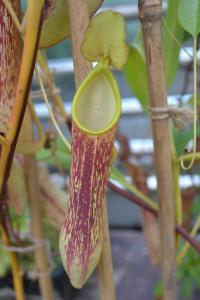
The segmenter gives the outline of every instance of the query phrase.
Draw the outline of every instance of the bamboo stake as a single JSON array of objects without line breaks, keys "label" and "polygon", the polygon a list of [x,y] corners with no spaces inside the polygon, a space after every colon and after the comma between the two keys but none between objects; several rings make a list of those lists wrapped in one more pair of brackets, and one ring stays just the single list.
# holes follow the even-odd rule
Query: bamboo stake
[{"label": "bamboo stake", "polygon": [[77,0],[76,2],[72,0],[68,0],[67,2],[68,6],[70,25],[70,30],[72,41],[72,46],[73,60],[75,77],[76,87],[78,88],[80,84],[90,71],[91,71],[92,67],[92,63],[85,60],[80,51],[81,46],[84,36],[85,29],[86,29],[89,23],[89,16],[87,0]]},{"label": "bamboo stake", "polygon": [[41,246],[35,250],[35,254],[36,266],[39,277],[39,283],[41,294],[43,300],[53,300],[54,298],[53,288],[51,280],[51,275],[50,264],[48,254],[48,252],[46,248],[45,237],[43,229],[42,220],[43,217],[42,212],[42,208],[39,199],[39,191],[38,174],[36,160],[34,155],[30,154],[25,156],[25,168],[27,183],[27,187],[29,198],[29,202],[31,215],[32,227],[32,232],[33,238],[37,241],[41,241]]},{"label": "bamboo stake", "polygon": [[[170,142],[169,130],[168,123],[168,119],[162,115],[159,115],[160,119],[152,117],[152,127],[155,152],[155,160],[158,188],[159,206],[162,260],[162,274],[164,289],[164,300],[176,300],[176,271],[175,246],[174,223],[174,202],[173,187]],[[152,109],[167,108],[167,93],[164,64],[163,59],[162,43],[161,24],[162,5],[160,0],[139,0],[139,13],[143,31],[149,85],[150,105]]]},{"label": "bamboo stake", "polygon": [[[13,282],[16,294],[16,299],[19,300],[25,300],[25,297],[23,283],[23,272],[20,266],[18,261],[17,256],[14,252],[8,251],[8,255],[11,266],[13,279]],[[9,237],[5,229],[2,226],[2,237],[3,245],[8,247],[10,246],[10,242]]]},{"label": "bamboo stake", "polygon": [[[85,0],[76,0],[76,2],[73,0],[67,0],[68,6],[70,25],[70,29],[72,41],[72,46],[74,67],[76,87],[78,88],[83,79],[84,79],[92,68],[92,64],[84,59],[84,58],[81,54],[80,49],[83,39],[85,30],[89,22],[89,17],[87,1]],[[99,272],[100,294],[100,300],[115,300],[115,290],[113,280],[112,259],[111,252],[111,247],[109,237],[109,231],[107,218],[106,201],[103,208],[103,231],[104,241],[103,245],[102,254],[99,264]]]},{"label": "bamboo stake", "polygon": [[103,246],[102,253],[98,268],[99,276],[100,299],[101,300],[115,300],[116,296],[113,278],[113,274],[112,257],[110,240],[109,231],[109,227],[107,211],[106,198],[103,204],[103,238],[104,238],[103,242]]}]

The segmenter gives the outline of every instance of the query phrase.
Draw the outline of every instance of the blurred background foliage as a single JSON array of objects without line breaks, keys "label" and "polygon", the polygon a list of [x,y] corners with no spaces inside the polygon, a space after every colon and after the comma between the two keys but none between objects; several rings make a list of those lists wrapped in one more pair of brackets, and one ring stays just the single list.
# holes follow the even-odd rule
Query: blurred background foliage
[{"label": "blurred background foliage", "polygon": [[[72,40],[68,39],[63,42],[53,47],[49,48],[46,52],[49,59],[68,58],[72,58],[71,47],[71,41]],[[139,27],[139,20],[128,20],[127,25],[127,39],[130,43],[137,30]],[[111,5],[116,5],[121,4],[119,5],[128,4],[133,4],[137,5],[137,0],[104,0],[103,8],[105,8]],[[26,0],[21,0],[23,10],[24,9],[25,9],[26,4]]]}]

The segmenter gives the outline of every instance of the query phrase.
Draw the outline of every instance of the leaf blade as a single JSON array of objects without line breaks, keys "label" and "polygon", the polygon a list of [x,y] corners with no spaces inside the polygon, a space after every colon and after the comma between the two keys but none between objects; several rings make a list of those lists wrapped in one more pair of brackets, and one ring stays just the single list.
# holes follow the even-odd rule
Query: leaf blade
[{"label": "leaf blade", "polygon": [[144,58],[141,54],[141,53],[135,45],[131,46],[130,45],[130,49],[128,59],[126,64],[124,68],[124,72],[128,83],[133,93],[139,99],[141,104],[145,111],[146,110],[147,110],[149,99],[148,91],[147,74]]},{"label": "leaf blade", "polygon": [[181,26],[194,37],[197,37],[200,31],[200,0],[189,0],[191,1],[185,0],[180,0],[178,11],[178,16]]},{"label": "leaf blade", "polygon": [[84,40],[82,44],[81,51],[83,55],[86,59],[90,61],[94,61],[107,60],[110,65],[117,69],[121,69],[126,62],[128,56],[129,48],[125,41],[126,32],[124,19],[119,13],[115,13],[110,10],[107,10],[96,15],[91,21],[86,31],[84,36]]},{"label": "leaf blade", "polygon": [[[167,86],[169,87],[171,85],[176,74],[179,66],[179,56],[180,48],[176,43],[173,38],[173,36],[177,39],[180,43],[182,43],[184,39],[184,33],[185,33],[184,29],[180,26],[178,18],[178,9],[180,0],[175,1],[173,0],[169,0],[168,3],[168,7],[165,18],[164,19],[164,25],[166,24],[167,28],[164,29],[163,36],[164,55],[166,70]],[[170,30],[171,34],[167,31],[168,28]]]}]

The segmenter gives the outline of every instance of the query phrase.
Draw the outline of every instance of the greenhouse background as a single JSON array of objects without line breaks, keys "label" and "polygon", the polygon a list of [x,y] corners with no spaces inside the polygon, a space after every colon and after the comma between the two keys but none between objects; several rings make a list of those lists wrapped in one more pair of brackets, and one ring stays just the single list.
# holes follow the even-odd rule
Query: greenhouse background
[{"label": "greenhouse background", "polygon": [[[114,281],[118,300],[162,300],[159,295],[162,289],[160,279],[160,268],[150,262],[148,248],[148,239],[144,234],[144,211],[136,205],[113,191],[107,190],[107,198],[108,214],[112,249],[114,273]],[[128,161],[136,167],[130,167],[130,172],[125,176],[129,183],[134,182],[153,199],[156,200],[157,194],[157,183],[154,166],[155,160],[151,126],[148,107],[145,110],[128,81],[125,70],[112,70],[118,84],[122,100],[122,114],[119,124],[118,136],[115,146],[122,158],[115,161],[114,166],[122,172],[126,172],[124,165],[123,156],[128,149]],[[71,39],[67,39],[63,42],[46,50],[46,54],[49,68],[55,78],[57,88],[56,93],[61,95],[68,115],[71,116],[71,104],[76,90],[75,86]],[[174,80],[168,90],[168,104],[174,106],[191,105],[193,90],[193,58],[192,39],[186,37],[184,43],[179,53],[179,68]],[[55,268],[52,275],[55,290],[57,291],[55,300],[98,300],[98,270],[93,274],[83,289],[77,290],[72,287],[62,267],[57,251],[55,251]],[[200,259],[192,249],[178,274],[181,283],[178,283],[179,296],[178,300],[197,300],[200,296],[200,285],[198,281],[200,274]],[[182,172],[179,181],[185,203],[187,215],[184,220],[186,229],[190,221],[193,224],[200,211],[199,194],[200,178],[198,164],[191,170]],[[110,9],[123,15],[126,23],[127,33],[127,42],[131,45],[141,32],[138,11],[137,0],[105,0],[99,11]],[[35,110],[41,121],[42,125],[46,132],[54,131],[54,126],[50,120],[48,111],[41,94],[34,101]],[[191,128],[186,128],[181,132],[174,130],[175,141],[178,152],[185,144],[185,151],[191,148],[193,142],[187,143],[188,137],[191,133]],[[6,278],[0,279],[0,300],[15,300],[15,294],[11,289],[11,275]],[[38,295],[39,288],[37,283],[26,278],[25,287],[28,293],[27,300],[42,300]],[[52,182],[62,189],[66,188],[67,176],[62,176],[54,167],[50,166],[51,178]],[[40,89],[36,75],[34,73],[31,93],[36,95]],[[61,128],[66,138],[70,139],[70,132],[63,124]],[[140,72],[140,64],[136,64],[134,77],[137,82],[137,72]],[[168,1],[163,1],[163,15],[164,17],[168,6]],[[200,148],[200,140],[198,136],[197,143],[198,152]],[[198,93],[200,93],[200,79],[198,79]],[[21,0],[24,9],[26,1]],[[200,49],[196,52],[200,59]],[[119,183],[113,181],[121,187]],[[26,265],[26,261],[21,263]],[[139,84],[143,84],[142,80]]]}]

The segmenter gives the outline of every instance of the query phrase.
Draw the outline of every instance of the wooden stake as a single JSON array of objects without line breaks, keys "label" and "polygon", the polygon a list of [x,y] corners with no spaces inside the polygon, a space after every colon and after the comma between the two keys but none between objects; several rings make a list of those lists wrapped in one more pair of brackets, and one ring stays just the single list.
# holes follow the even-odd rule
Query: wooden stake
[{"label": "wooden stake", "polygon": [[99,276],[100,298],[100,300],[114,300],[116,299],[115,288],[113,278],[113,274],[112,257],[110,240],[109,231],[109,227],[107,211],[106,198],[103,204],[103,233],[104,241],[101,258],[99,264],[98,268]]},{"label": "wooden stake", "polygon": [[88,61],[85,60],[80,51],[81,45],[84,37],[84,33],[89,23],[88,1],[86,0],[78,0],[74,1],[72,0],[68,0],[67,2],[68,6],[70,25],[70,30],[72,41],[72,46],[73,60],[75,77],[76,87],[78,88],[81,83],[83,80],[91,70],[92,68],[92,63]]},{"label": "wooden stake", "polygon": [[[154,143],[156,171],[157,177],[159,204],[160,224],[162,255],[162,273],[164,289],[164,300],[176,300],[176,266],[175,253],[174,216],[174,202],[171,158],[170,141],[168,123],[168,118],[164,117],[164,115],[159,114],[154,119],[152,115],[152,127]],[[150,105],[152,109],[156,109],[159,111],[165,110],[167,106],[167,93],[164,64],[163,59],[161,24],[162,5],[160,0],[139,0],[139,13],[143,31],[149,85]]]},{"label": "wooden stake", "polygon": [[[73,0],[67,0],[68,6],[70,24],[70,28],[72,41],[72,45],[74,68],[76,87],[78,88],[82,81],[87,75],[92,68],[92,64],[84,59],[84,58],[81,54],[80,49],[83,39],[85,30],[89,22],[89,17],[87,0],[76,0],[76,2]],[[113,282],[112,258],[111,253],[111,249],[109,237],[109,232],[107,216],[106,201],[103,208],[103,229],[104,242],[102,252],[102,254],[99,265],[99,272],[100,294],[100,300],[115,300],[115,290]]]},{"label": "wooden stake", "polygon": [[[23,270],[22,270],[17,257],[16,253],[12,252],[13,251],[8,251],[8,255],[12,271],[13,281],[15,291],[16,295],[16,300],[25,300],[25,296],[23,282]],[[2,229],[2,239],[3,245],[8,247],[11,246],[9,237],[5,229],[2,226],[1,231]]]},{"label": "wooden stake", "polygon": [[51,272],[50,268],[51,268],[48,255],[47,246],[45,242],[45,237],[43,229],[42,219],[43,217],[42,213],[42,209],[39,197],[39,190],[37,165],[36,160],[34,155],[26,155],[24,161],[25,159],[25,169],[27,182],[27,186],[31,216],[31,220],[32,232],[33,237],[37,242],[41,242],[41,246],[36,249],[35,252],[36,268],[39,275],[39,283],[41,294],[43,300],[53,300],[54,298],[53,288],[51,278]]}]

